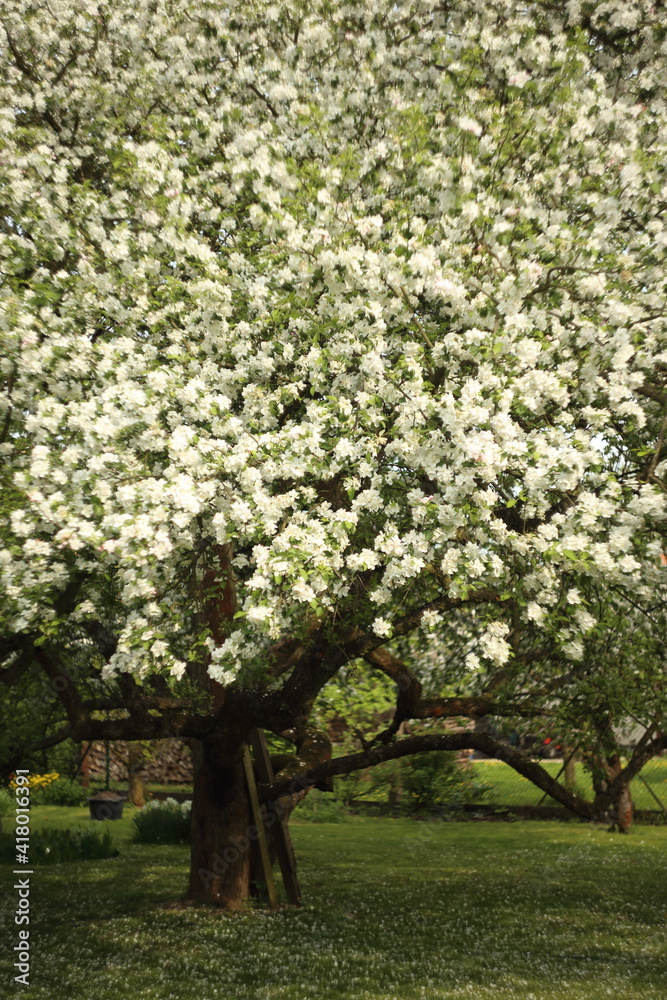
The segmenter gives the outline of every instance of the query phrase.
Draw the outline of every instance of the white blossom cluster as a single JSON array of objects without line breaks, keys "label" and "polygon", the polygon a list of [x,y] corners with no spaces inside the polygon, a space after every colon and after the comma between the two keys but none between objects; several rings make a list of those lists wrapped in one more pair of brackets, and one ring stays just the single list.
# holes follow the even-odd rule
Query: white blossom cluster
[{"label": "white blossom cluster", "polygon": [[[445,6],[421,0],[302,4],[203,0],[3,0],[0,4],[0,180],[4,201],[0,230],[3,510],[7,518],[0,549],[4,630],[67,635],[86,619],[113,620],[121,640],[108,672],[165,669],[180,677],[201,635],[202,587],[219,547],[232,543],[239,614],[226,638],[206,633],[212,675],[228,684],[242,665],[309,619],[343,615],[364,580],[361,626],[385,638],[422,592],[464,601],[480,587],[518,596],[527,622],[548,626],[563,575],[574,570],[633,589],[650,586],[661,550],[650,534],[665,516],[657,377],[667,369],[667,175],[666,46],[644,0],[603,4],[609,37],[627,27],[641,31],[641,45],[604,49],[577,22],[579,6],[457,0]],[[572,593],[557,633],[571,655],[595,620]],[[491,621],[481,646],[490,663],[502,663],[511,653],[503,623]],[[81,594],[65,614],[59,609],[76,584]],[[441,611],[430,610],[422,623],[433,628]]]}]

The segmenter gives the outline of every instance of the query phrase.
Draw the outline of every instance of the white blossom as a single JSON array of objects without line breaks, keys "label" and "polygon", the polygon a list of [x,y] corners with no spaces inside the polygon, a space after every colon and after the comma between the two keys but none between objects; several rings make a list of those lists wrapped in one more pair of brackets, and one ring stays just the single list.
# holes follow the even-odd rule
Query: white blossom
[{"label": "white blossom", "polygon": [[[610,61],[580,23],[579,8],[454,0],[443,14],[412,0],[398,6],[360,0],[354,21],[372,28],[352,34],[346,5],[219,4],[117,0],[103,15],[92,0],[34,5],[6,0],[0,29],[3,226],[0,233],[1,449],[6,496],[0,563],[3,627],[89,647],[57,609],[81,578],[88,582],[74,620],[113,620],[119,646],[104,673],[166,671],[179,680],[210,632],[201,615],[215,589],[233,583],[238,613],[207,650],[213,675],[229,684],[249,662],[261,674],[270,643],[352,613],[358,633],[387,640],[402,621],[435,630],[453,609],[502,606],[512,595],[528,628],[548,633],[557,619],[561,646],[575,657],[597,611],[584,603],[587,581],[642,594],[652,583],[666,511],[663,411],[667,357],[667,235],[662,210],[667,137],[663,40],[644,3],[612,4],[612,23],[636,25],[639,41]],[[491,622],[478,645],[481,657],[505,664],[511,653],[500,622]],[[298,20],[298,45],[284,28],[283,18]]]}]

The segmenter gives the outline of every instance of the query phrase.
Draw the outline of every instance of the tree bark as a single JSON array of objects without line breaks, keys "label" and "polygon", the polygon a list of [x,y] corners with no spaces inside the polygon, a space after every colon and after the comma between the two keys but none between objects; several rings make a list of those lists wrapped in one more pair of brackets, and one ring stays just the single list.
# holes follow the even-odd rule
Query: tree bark
[{"label": "tree bark", "polygon": [[194,774],[191,837],[191,868],[189,885],[186,898],[191,902],[221,907],[232,911],[242,908],[247,902],[250,892],[250,848],[257,838],[257,829],[252,823],[243,765],[242,746],[238,745],[221,758],[216,748],[208,743],[198,744],[193,745]]},{"label": "tree bark", "polygon": [[576,791],[576,779],[575,750],[570,746],[566,744],[563,748],[564,766],[563,770],[564,776],[564,785],[571,791]]},{"label": "tree bark", "polygon": [[128,755],[128,780],[129,800],[135,806],[140,808],[145,805],[145,790],[142,771],[144,763],[144,752],[141,743],[129,743],[127,747]]},{"label": "tree bark", "polygon": [[88,789],[90,784],[90,762],[88,754],[90,744],[86,744],[84,752],[81,761],[80,769],[82,777],[82,787]]},{"label": "tree bark", "polygon": [[617,781],[623,770],[620,755],[615,754],[609,757],[598,757],[594,758],[593,784],[596,795],[596,804],[608,799],[610,790],[614,792],[605,813],[611,822],[611,829],[624,833],[628,832],[632,822],[634,809],[629,780]]}]

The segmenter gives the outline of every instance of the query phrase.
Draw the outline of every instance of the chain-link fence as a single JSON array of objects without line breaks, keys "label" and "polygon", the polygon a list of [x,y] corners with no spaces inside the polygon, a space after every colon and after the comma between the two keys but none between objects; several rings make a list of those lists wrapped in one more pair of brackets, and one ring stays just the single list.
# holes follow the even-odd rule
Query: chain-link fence
[{"label": "chain-link fence", "polygon": [[[480,789],[477,801],[469,803],[486,809],[491,808],[527,809],[559,807],[558,803],[508,765],[498,760],[472,758],[464,766],[474,774],[476,787]],[[655,818],[667,821],[667,755],[650,760],[629,785],[636,816],[641,819],[645,814],[655,814]],[[582,762],[575,761],[568,767],[563,759],[557,757],[539,762],[561,784],[590,801],[594,795],[591,773]]]},{"label": "chain-link fence", "polygon": [[[507,764],[475,754],[464,753],[447,755],[431,754],[416,755],[335,780],[334,797],[340,805],[353,811],[369,814],[437,814],[468,813],[482,815],[515,814],[528,818],[544,818],[570,815],[565,807]],[[631,782],[630,791],[635,820],[657,823],[667,822],[667,755],[652,758]],[[595,789],[590,766],[571,751],[563,756],[558,755],[558,747],[553,748],[554,757],[544,759],[544,747],[534,757],[559,784],[591,803],[603,786],[598,772]],[[313,792],[312,799],[329,799]],[[608,811],[609,817],[615,813],[613,808]]]}]

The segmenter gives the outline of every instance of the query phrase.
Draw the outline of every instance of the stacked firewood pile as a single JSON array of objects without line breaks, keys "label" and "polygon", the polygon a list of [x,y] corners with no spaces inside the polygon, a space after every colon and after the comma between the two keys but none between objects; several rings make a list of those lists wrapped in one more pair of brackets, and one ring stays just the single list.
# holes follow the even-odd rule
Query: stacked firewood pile
[{"label": "stacked firewood pile", "polygon": [[[128,779],[128,763],[130,755],[130,748],[143,751],[143,760],[140,770],[143,781],[158,784],[191,784],[193,779],[191,751],[182,741],[175,739],[165,739],[148,743],[132,744],[121,741],[113,741],[109,743],[109,776],[111,781],[123,781]],[[105,780],[106,768],[106,748],[104,742],[94,742],[89,745],[86,756],[90,781]]]}]

